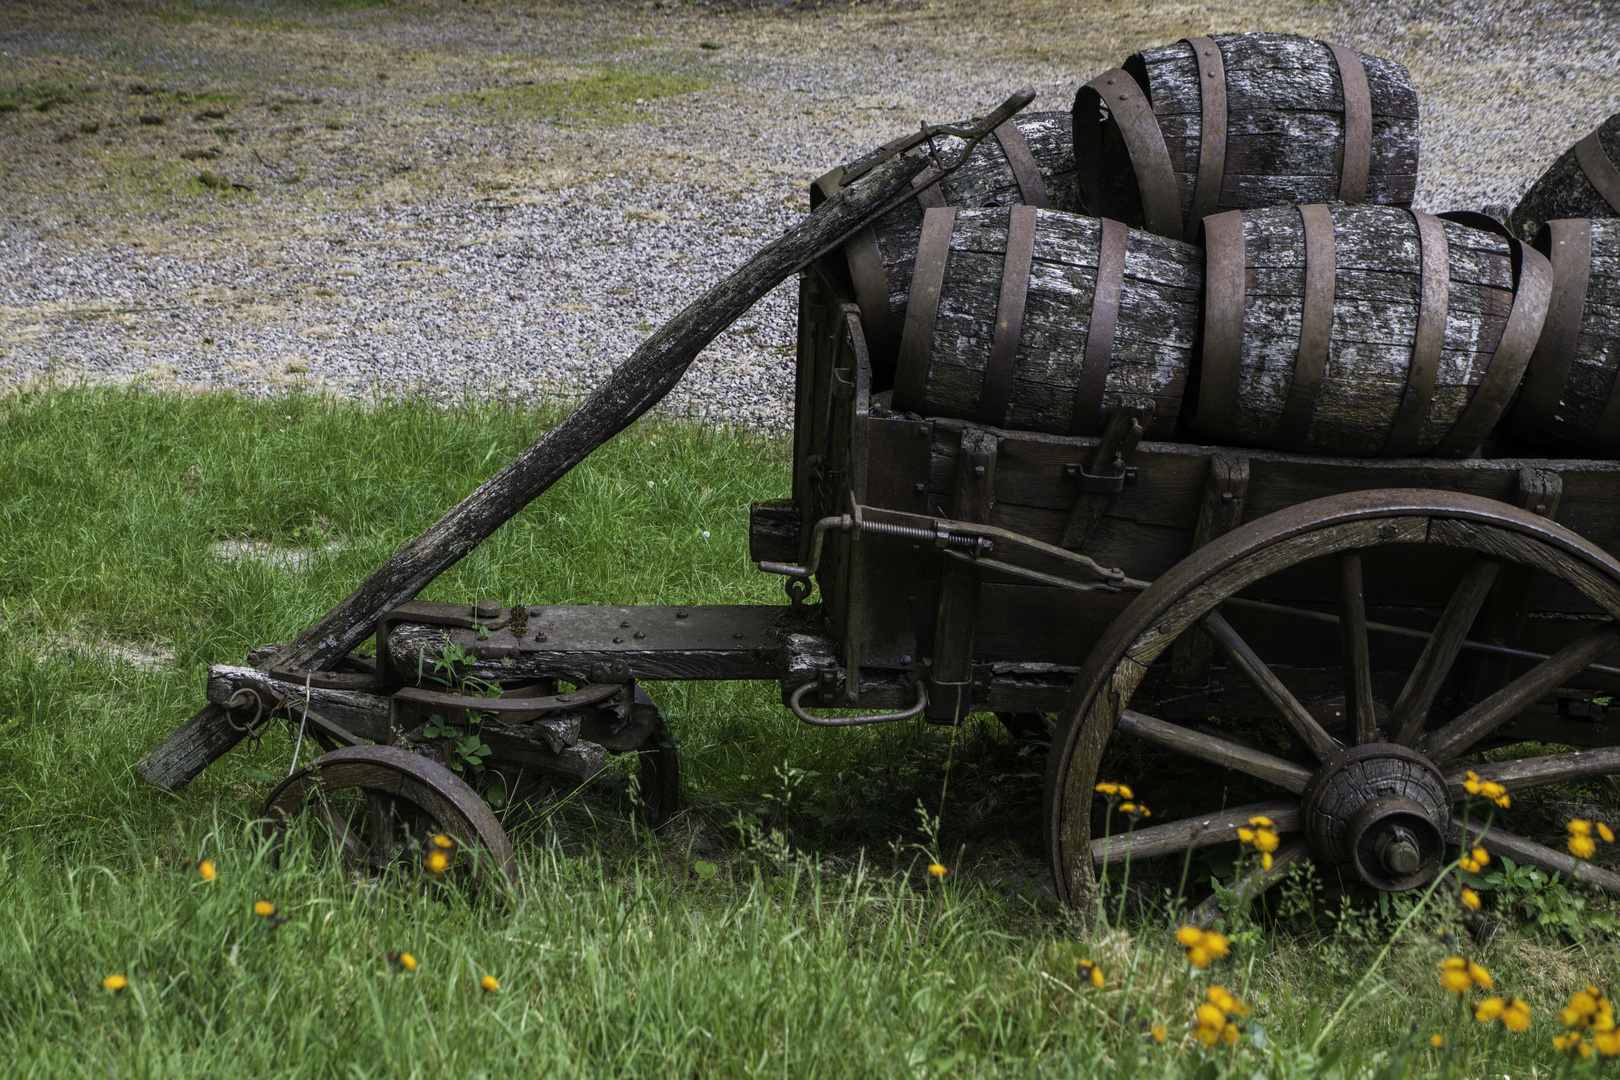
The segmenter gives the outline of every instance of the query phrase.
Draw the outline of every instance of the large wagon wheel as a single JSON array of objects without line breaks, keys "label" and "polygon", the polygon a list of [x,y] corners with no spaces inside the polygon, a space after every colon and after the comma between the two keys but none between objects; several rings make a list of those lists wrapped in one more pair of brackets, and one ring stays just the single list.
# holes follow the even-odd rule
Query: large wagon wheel
[{"label": "large wagon wheel", "polygon": [[262,812],[272,839],[279,843],[292,820],[309,804],[330,833],[344,859],[379,870],[421,856],[431,837],[442,833],[458,844],[457,862],[493,869],[513,883],[516,879],[516,861],[509,839],[485,802],[469,785],[440,763],[398,746],[364,746],[344,747],[321,756],[286,779],[269,794]]},{"label": "large wagon wheel", "polygon": [[[1264,813],[1285,836],[1269,871],[1254,870],[1243,891],[1252,897],[1307,854],[1350,869],[1373,887],[1391,891],[1422,886],[1440,871],[1445,845],[1463,840],[1464,756],[1501,742],[1500,728],[1620,648],[1620,562],[1564,527],[1490,499],[1443,492],[1407,489],[1356,492],[1308,502],[1254,521],[1199,549],[1150,586],[1118,617],[1090,655],[1066,703],[1049,758],[1043,821],[1057,892],[1071,906],[1090,907],[1098,865],[1170,855],[1180,859],[1192,848],[1232,841],[1251,816]],[[1477,702],[1443,700],[1441,692],[1500,570],[1515,564],[1555,578],[1603,616],[1562,622],[1568,642]],[[1110,837],[1093,837],[1094,789],[1105,748],[1116,733],[1231,774],[1275,797]],[[1152,716],[1152,686],[1179,635],[1206,633],[1226,663],[1227,685],[1240,680],[1253,690],[1279,737],[1297,748],[1293,760],[1232,737],[1229,730],[1187,727]],[[1440,580],[1456,587],[1425,607],[1431,632],[1416,659],[1382,683],[1400,689],[1383,703],[1374,699],[1374,654],[1391,654],[1391,638],[1368,639],[1367,598],[1390,591],[1365,566],[1405,579],[1398,588],[1418,592]],[[1303,681],[1303,671],[1267,663],[1232,624],[1262,629],[1272,622],[1271,649],[1282,649],[1296,628],[1337,624],[1342,695],[1332,708],[1308,708],[1287,683]],[[1620,747],[1530,757],[1473,766],[1478,775],[1517,790],[1620,771]],[[1482,842],[1490,851],[1620,893],[1620,876],[1492,825]],[[1290,605],[1254,600],[1256,596],[1308,593],[1314,580],[1319,603]],[[1449,560],[1462,567],[1461,576],[1417,573],[1411,567]],[[1337,738],[1324,720],[1342,711],[1346,729]],[[1474,811],[1469,832],[1477,837],[1482,814]],[[1207,920],[1215,911],[1207,903],[1196,915]]]}]

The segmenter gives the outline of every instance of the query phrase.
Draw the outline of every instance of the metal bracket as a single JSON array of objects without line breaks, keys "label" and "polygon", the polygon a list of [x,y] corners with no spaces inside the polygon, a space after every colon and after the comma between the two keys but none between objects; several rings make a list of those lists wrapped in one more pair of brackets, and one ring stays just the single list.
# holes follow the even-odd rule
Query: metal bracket
[{"label": "metal bracket", "polygon": [[632,677],[628,661],[621,658],[615,658],[611,660],[594,663],[590,669],[590,682],[598,684],[622,684],[630,682]]},{"label": "metal bracket", "polygon": [[1116,494],[1128,485],[1135,485],[1137,478],[1138,467],[1127,466],[1121,471],[1100,475],[1095,475],[1086,471],[1082,464],[1074,463],[1066,463],[1063,467],[1065,480],[1070,483],[1078,483],[1082,492]]},{"label": "metal bracket", "polygon": [[1109,416],[1088,468],[1067,465],[1064,472],[1080,482],[1081,488],[1059,544],[1064,548],[1077,549],[1083,546],[1101,518],[1111,497],[1123,489],[1127,476],[1134,471],[1126,463],[1142,438],[1154,412],[1152,401],[1113,410]]}]

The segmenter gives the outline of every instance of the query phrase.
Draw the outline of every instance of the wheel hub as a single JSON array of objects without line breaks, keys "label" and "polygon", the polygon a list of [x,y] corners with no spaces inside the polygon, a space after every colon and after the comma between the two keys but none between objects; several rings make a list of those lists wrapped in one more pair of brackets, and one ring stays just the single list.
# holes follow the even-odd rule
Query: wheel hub
[{"label": "wheel hub", "polygon": [[1445,832],[1450,816],[1450,798],[1445,778],[1434,764],[1416,751],[1392,743],[1372,743],[1344,750],[1326,759],[1302,795],[1303,829],[1317,856],[1333,864],[1350,867],[1366,883],[1383,891],[1401,891],[1430,882],[1441,866]]}]

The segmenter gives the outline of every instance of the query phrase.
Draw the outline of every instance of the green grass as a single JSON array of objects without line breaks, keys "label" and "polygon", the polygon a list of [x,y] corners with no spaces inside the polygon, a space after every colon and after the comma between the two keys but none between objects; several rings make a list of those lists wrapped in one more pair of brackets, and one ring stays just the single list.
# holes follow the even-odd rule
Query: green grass
[{"label": "green grass", "polygon": [[716,81],[715,75],[700,69],[659,68],[627,63],[602,65],[560,78],[545,78],[530,85],[515,85],[440,96],[433,103],[457,112],[474,113],[506,122],[542,121],[570,127],[619,125],[647,118],[643,106],[656,100],[705,89]]},{"label": "green grass", "polygon": [[[485,403],[450,411],[417,401],[360,406],[298,395],[271,401],[71,388],[16,394],[0,402],[0,912],[0,1056],[17,1076],[752,1076],[1255,1076],[1552,1075],[1557,1007],[1585,981],[1620,986],[1611,902],[1571,897],[1520,876],[1487,889],[1487,918],[1463,915],[1449,899],[1377,898],[1304,874],[1277,892],[1263,917],[1232,924],[1233,958],[1203,974],[1188,969],[1150,890],[1074,939],[1070,919],[1038,894],[1040,759],[978,719],[957,733],[920,724],[845,731],[803,729],[785,716],[772,685],[694,684],[649,687],[681,740],[686,810],[656,839],[637,829],[622,773],[513,830],[523,881],[508,899],[414,878],[359,878],[331,859],[317,831],[299,829],[277,869],[250,824],[272,777],[288,770],[291,746],[279,732],[230,754],[175,796],[141,785],[131,765],[199,703],[206,667],[293,635],[559,415]],[[789,443],[701,425],[645,422],[613,441],[432,586],[428,598],[541,603],[779,602],[779,582],[750,571],[745,542],[748,501],[787,493]],[[1524,1036],[1469,1020],[1435,982],[1441,924],[1537,1017]],[[1188,1035],[1193,1008],[1215,979],[1253,1004],[1237,1047],[1206,1053]],[[317,550],[302,573],[217,559],[211,545],[229,538]],[[1170,802],[1168,783],[1117,758],[1144,800]],[[152,671],[129,661],[130,649],[175,654]],[[1103,989],[1076,978],[1082,957],[1103,965]],[[391,950],[420,958],[415,975],[390,967]],[[278,906],[279,927],[251,913],[259,898]],[[132,983],[116,996],[99,985],[115,971]],[[922,868],[937,857],[953,868],[937,883]],[[1319,1047],[1321,1026],[1347,1001],[1344,1017]],[[1398,921],[1410,915],[1410,930],[1380,959]],[[203,855],[220,868],[211,884],[194,870]],[[1576,916],[1538,925],[1537,909]]]}]

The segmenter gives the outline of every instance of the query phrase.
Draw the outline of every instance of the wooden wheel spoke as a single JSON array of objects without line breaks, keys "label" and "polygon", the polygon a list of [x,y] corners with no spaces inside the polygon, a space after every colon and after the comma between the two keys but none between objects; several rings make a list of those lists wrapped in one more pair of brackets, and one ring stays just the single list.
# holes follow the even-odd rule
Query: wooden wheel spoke
[{"label": "wooden wheel spoke", "polygon": [[1338,569],[1341,651],[1345,690],[1345,708],[1351,722],[1355,743],[1359,745],[1376,741],[1378,737],[1373,701],[1372,672],[1365,607],[1362,559],[1360,551],[1348,551],[1339,556]]},{"label": "wooden wheel spoke", "polygon": [[1268,701],[1286,723],[1309,747],[1319,761],[1343,748],[1304,707],[1275,674],[1218,612],[1212,611],[1201,620],[1200,626],[1226,658]]},{"label": "wooden wheel spoke", "polygon": [[1313,775],[1311,770],[1281,758],[1241,744],[1188,729],[1126,708],[1117,721],[1116,730],[1220,767],[1234,769],[1298,794],[1303,791]]},{"label": "wooden wheel spoke", "polygon": [[1441,686],[1467,639],[1467,635],[1497,578],[1501,564],[1488,559],[1479,559],[1470,565],[1449,600],[1434,632],[1429,638],[1416,665],[1395,703],[1388,721],[1396,743],[1413,746],[1421,734],[1430,709]]},{"label": "wooden wheel spoke", "polygon": [[[1246,871],[1232,886],[1245,904],[1251,902],[1266,890],[1280,881],[1292,865],[1308,855],[1308,847],[1304,840],[1296,839],[1283,843],[1273,857],[1272,865],[1268,870],[1257,862]],[[1212,894],[1190,912],[1186,922],[1205,930],[1213,925],[1221,910],[1218,894]]]},{"label": "wooden wheel spoke", "polygon": [[[1494,781],[1503,785],[1509,791],[1519,790],[1620,772],[1620,747],[1607,747],[1538,757],[1534,757],[1480,765],[1471,770],[1483,780]],[[1453,768],[1446,772],[1447,783],[1455,797],[1464,794],[1465,769]]]},{"label": "wooden wheel spoke", "polygon": [[394,800],[383,792],[369,788],[366,793],[370,845],[368,857],[371,862],[380,866],[392,861],[398,849],[395,836]]},{"label": "wooden wheel spoke", "polygon": [[1612,625],[1604,624],[1547,659],[1432,733],[1423,742],[1423,749],[1436,764],[1444,765],[1465,753],[1476,743],[1516,716],[1524,709],[1620,645],[1620,638]]},{"label": "wooden wheel spoke", "polygon": [[1274,829],[1280,833],[1296,832],[1300,827],[1300,803],[1290,799],[1255,803],[1209,815],[1193,817],[1092,840],[1089,846],[1094,863],[1114,863],[1176,853],[1236,840],[1238,828],[1247,826],[1250,818],[1262,815],[1272,820]]},{"label": "wooden wheel spoke", "polygon": [[[1576,880],[1602,888],[1612,893],[1620,893],[1620,874],[1577,858],[1570,854],[1504,831],[1493,825],[1488,828],[1471,822],[1466,833],[1468,843],[1479,843],[1494,855],[1510,858],[1516,863],[1535,867],[1549,873],[1562,873]],[[1455,844],[1463,845],[1465,835],[1462,822],[1454,819],[1448,831],[1448,839]]]}]

